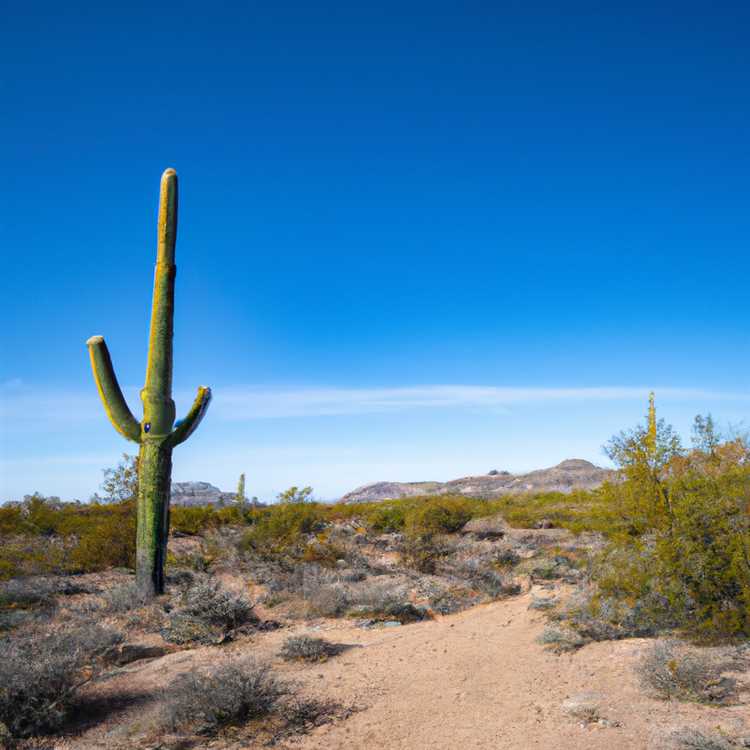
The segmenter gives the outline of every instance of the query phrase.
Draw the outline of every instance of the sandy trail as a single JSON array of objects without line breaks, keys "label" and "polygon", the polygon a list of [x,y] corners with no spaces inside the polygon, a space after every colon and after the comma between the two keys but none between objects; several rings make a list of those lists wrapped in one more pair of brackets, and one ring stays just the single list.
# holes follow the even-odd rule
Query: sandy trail
[{"label": "sandy trail", "polygon": [[[683,727],[722,728],[733,736],[750,734],[750,713],[745,705],[718,708],[650,699],[639,686],[633,667],[648,640],[632,640],[591,644],[575,653],[556,656],[535,642],[545,625],[544,615],[529,609],[530,593],[434,620],[401,627],[364,630],[344,621],[327,621],[315,627],[308,624],[259,635],[252,640],[221,648],[204,648],[172,654],[160,659],[133,665],[126,674],[107,682],[105,690],[154,690],[168,684],[179,673],[192,666],[213,664],[228,655],[252,654],[271,662],[275,670],[298,684],[304,693],[357,708],[349,718],[316,728],[310,734],[283,742],[281,747],[299,750],[432,750],[524,750],[529,747],[562,750],[656,750],[664,746],[663,737],[672,729]],[[342,654],[318,665],[289,664],[279,659],[277,650],[288,635],[306,633],[353,646]],[[106,748],[129,721],[121,714],[108,726],[97,725],[62,748]],[[582,722],[564,713],[562,702],[581,693],[595,693],[600,715],[609,725]],[[204,747],[253,747],[215,739]]]},{"label": "sandy trail", "polygon": [[[650,700],[639,687],[632,668],[646,642],[638,640],[593,644],[574,654],[558,656],[548,652],[535,642],[546,622],[540,613],[528,610],[529,595],[475,608],[454,616],[389,631],[369,631],[361,647],[311,671],[316,672],[319,693],[345,702],[353,698],[367,707],[340,724],[324,726],[293,745],[301,750],[330,748],[478,750],[521,750],[528,748],[634,750],[659,747],[666,729],[688,726],[715,727],[720,724],[735,735],[750,716],[745,706],[720,709]],[[597,692],[601,715],[613,725],[584,724],[562,712],[562,702],[583,692]]]}]

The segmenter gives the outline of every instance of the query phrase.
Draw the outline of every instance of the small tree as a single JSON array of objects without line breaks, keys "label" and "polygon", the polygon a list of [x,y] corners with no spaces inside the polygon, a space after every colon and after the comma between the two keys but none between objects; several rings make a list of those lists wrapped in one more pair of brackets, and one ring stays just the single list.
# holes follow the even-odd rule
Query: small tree
[{"label": "small tree", "polygon": [[713,454],[722,441],[722,437],[715,426],[712,416],[709,413],[707,416],[695,415],[692,431],[692,442],[694,449],[707,454]]},{"label": "small tree", "polygon": [[669,484],[665,482],[671,463],[684,452],[679,437],[671,426],[662,419],[657,420],[653,397],[651,393],[648,413],[645,423],[613,436],[604,447],[605,453],[617,466],[626,482],[626,492],[619,491],[615,493],[621,503],[614,510],[626,523],[629,533],[640,534],[648,528],[669,524],[672,513]]},{"label": "small tree", "polygon": [[105,501],[120,503],[130,501],[138,496],[138,458],[123,452],[121,461],[116,467],[103,469],[104,480],[101,485]]},{"label": "small tree", "polygon": [[296,504],[308,502],[312,500],[312,495],[313,489],[309,486],[300,489],[296,486],[293,486],[285,491],[277,495],[277,499],[280,504]]}]

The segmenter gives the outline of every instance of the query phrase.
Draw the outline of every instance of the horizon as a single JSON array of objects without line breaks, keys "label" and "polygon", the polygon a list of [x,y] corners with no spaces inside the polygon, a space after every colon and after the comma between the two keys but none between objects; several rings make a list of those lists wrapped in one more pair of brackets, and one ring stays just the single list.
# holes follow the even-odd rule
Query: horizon
[{"label": "horizon", "polygon": [[4,97],[4,175],[0,196],[0,231],[6,257],[2,284],[3,352],[0,368],[0,503],[34,493],[86,500],[99,489],[103,471],[137,448],[112,431],[99,401],[84,341],[103,334],[130,407],[139,418],[152,290],[159,175],[169,166],[179,174],[174,386],[179,417],[200,384],[211,386],[215,398],[200,429],[174,456],[173,481],[206,481],[230,492],[244,471],[248,494],[266,501],[292,485],[309,486],[325,501],[375,481],[443,481],[497,469],[520,473],[578,457],[608,467],[600,448],[612,435],[641,421],[653,389],[658,413],[687,439],[694,415],[710,413],[726,430],[747,422],[750,372],[746,176],[750,172],[748,84],[750,8],[721,3],[710,12],[676,3],[655,9],[620,4],[594,14],[586,5],[488,8],[307,6],[275,3],[206,17],[196,3],[176,15],[165,9],[41,6],[13,8],[0,34]]}]

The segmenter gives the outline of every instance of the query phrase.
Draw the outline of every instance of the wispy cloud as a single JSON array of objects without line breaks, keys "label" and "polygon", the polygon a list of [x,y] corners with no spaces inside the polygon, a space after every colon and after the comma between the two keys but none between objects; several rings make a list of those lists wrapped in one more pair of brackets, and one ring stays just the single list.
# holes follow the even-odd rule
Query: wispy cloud
[{"label": "wispy cloud", "polygon": [[[224,420],[235,421],[268,418],[346,415],[426,409],[490,408],[497,410],[520,404],[540,402],[645,400],[650,389],[646,387],[604,387],[570,388],[508,387],[465,385],[425,385],[423,386],[383,388],[309,388],[267,389],[255,387],[237,387],[225,389],[216,397],[216,410]],[[750,400],[750,395],[697,389],[671,388],[657,388],[659,400]]]},{"label": "wispy cloud", "polygon": [[[546,402],[601,402],[645,399],[650,388],[608,386],[592,387],[516,387],[469,385],[423,385],[419,386],[362,388],[312,387],[273,388],[258,386],[236,386],[220,388],[216,391],[212,411],[212,418],[235,422],[263,419],[313,417],[407,411],[417,409],[447,409],[476,408],[501,410],[520,404]],[[39,389],[16,381],[0,386],[0,420],[7,425],[74,424],[101,418],[101,409],[95,392],[70,392]],[[750,393],[726,392],[696,388],[654,387],[660,401],[691,400],[706,402],[721,400],[750,401]],[[135,412],[139,411],[138,388],[127,388],[126,394]],[[193,392],[181,391],[176,394],[177,403],[186,406],[192,401]]]}]

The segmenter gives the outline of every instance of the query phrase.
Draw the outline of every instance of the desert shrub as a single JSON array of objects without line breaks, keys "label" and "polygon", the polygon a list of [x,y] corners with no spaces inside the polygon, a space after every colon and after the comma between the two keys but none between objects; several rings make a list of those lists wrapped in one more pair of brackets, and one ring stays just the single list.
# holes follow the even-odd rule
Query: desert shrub
[{"label": "desert shrub", "polygon": [[407,535],[404,540],[401,551],[401,560],[408,567],[425,574],[435,574],[439,561],[446,555],[447,549],[431,534],[422,534],[418,535]]},{"label": "desert shrub", "polygon": [[197,535],[212,529],[216,529],[232,524],[236,525],[245,524],[249,518],[244,509],[237,505],[232,505],[216,508],[211,504],[203,506],[173,506],[170,510],[170,527],[172,531],[190,535]]},{"label": "desert shrub", "polygon": [[677,750],[732,750],[737,746],[733,743],[731,743],[724,737],[715,733],[708,734],[696,729],[686,728],[672,733],[670,737],[673,747]]},{"label": "desert shrub", "polygon": [[28,533],[29,529],[26,523],[20,503],[8,503],[10,504],[0,505],[0,535],[8,536]]},{"label": "desert shrub", "polygon": [[302,545],[305,535],[321,531],[324,525],[324,512],[316,503],[284,503],[258,511],[253,524],[240,543],[240,549],[246,552],[253,551],[259,554],[275,554],[286,551],[295,551],[294,548]]},{"label": "desert shrub", "polygon": [[109,648],[120,640],[119,633],[89,624],[43,636],[35,634],[24,637],[7,638],[0,640],[0,721],[6,725],[13,736],[22,737],[53,731],[61,725],[74,700],[76,691],[88,678],[82,674],[83,668],[95,666],[98,660]]},{"label": "desert shrub", "polygon": [[170,525],[171,531],[191,535],[196,535],[203,531],[207,528],[215,526],[215,513],[212,506],[209,505],[205,506],[175,506],[170,508]]},{"label": "desert shrub", "polygon": [[559,653],[576,650],[585,644],[585,640],[575,632],[571,630],[552,626],[547,626],[538,638],[538,642],[553,651]]},{"label": "desert shrub", "polygon": [[387,581],[368,580],[353,588],[350,594],[351,607],[348,613],[350,616],[365,617],[376,620],[397,620],[402,623],[414,622],[425,619],[429,616],[426,611],[413,605],[409,600],[407,591],[402,587],[394,587],[391,582]]},{"label": "desert shrub", "polygon": [[339,654],[343,648],[338,644],[334,644],[324,639],[301,635],[303,636],[293,636],[286,639],[281,649],[280,654],[285,660],[299,660],[313,662],[325,661],[330,657]]},{"label": "desert shrub", "polygon": [[410,536],[455,533],[471,519],[471,501],[464,498],[443,498],[437,497],[422,502],[408,512],[405,521],[405,529]]},{"label": "desert shrub", "polygon": [[590,586],[581,589],[569,600],[559,614],[582,637],[588,641],[613,640],[632,637],[649,637],[674,626],[674,620],[664,600],[651,593],[647,594],[641,598],[635,597],[621,598],[603,595],[596,587]]},{"label": "desert shrub", "polygon": [[346,559],[347,555],[347,550],[342,546],[323,538],[317,538],[305,546],[302,556],[302,561],[310,563],[316,563],[325,567],[331,568],[335,568],[339,560]]},{"label": "desert shrub", "polygon": [[30,575],[93,572],[110,567],[132,567],[134,563],[135,537],[135,508],[133,503],[103,504],[95,502],[85,505],[78,503],[62,503],[56,499],[33,495],[13,509],[7,517],[15,518],[18,524],[10,538],[5,540],[0,551],[0,577],[8,578],[19,575]]},{"label": "desert shrub", "polygon": [[600,518],[611,541],[593,575],[603,594],[624,600],[647,602],[665,611],[655,613],[656,619],[664,619],[666,610],[677,627],[696,638],[711,641],[750,635],[750,449],[743,440],[720,441],[710,420],[698,417],[695,422],[700,438],[693,452],[685,452],[670,427],[659,421],[654,437],[642,426],[614,437],[606,448],[620,468],[620,481],[602,486]]},{"label": "desert shrub", "polygon": [[8,540],[2,540],[0,547],[0,580],[64,573],[67,569],[67,562],[71,545],[64,540],[53,537],[15,537]]},{"label": "desert shrub", "polygon": [[405,524],[406,510],[403,504],[385,503],[377,503],[367,514],[367,525],[373,532],[380,533],[391,533],[403,531]]},{"label": "desert shrub", "polygon": [[163,637],[170,642],[181,644],[192,642],[209,643],[221,640],[231,631],[242,625],[256,620],[252,605],[247,600],[224,589],[215,581],[200,581],[186,590],[182,597],[180,606],[170,615],[168,623],[162,632]]},{"label": "desert shrub", "polygon": [[344,587],[336,582],[332,584],[309,582],[305,587],[303,594],[310,614],[322,617],[338,617],[344,614],[350,605],[350,596]]},{"label": "desert shrub", "polygon": [[253,615],[252,605],[245,598],[234,594],[224,589],[216,581],[205,581],[190,587],[185,594],[181,611],[190,616],[211,624],[229,628],[234,628],[252,619]]},{"label": "desert shrub", "polygon": [[516,582],[507,579],[496,570],[481,568],[475,571],[470,579],[472,586],[489,597],[496,599],[507,596],[513,596],[519,594],[521,590],[520,585]]},{"label": "desert shrub", "polygon": [[123,567],[131,569],[135,568],[135,548],[136,526],[134,506],[121,504],[113,507],[111,513],[97,514],[81,532],[75,545],[70,553],[69,571],[78,573],[94,572],[114,567]]},{"label": "desert shrub", "polygon": [[559,602],[558,598],[553,596],[543,597],[538,597],[532,594],[532,600],[528,607],[529,610],[548,611],[555,608]]},{"label": "desert shrub", "polygon": [[453,587],[438,592],[430,596],[429,603],[431,609],[438,614],[445,615],[454,613],[466,609],[476,603],[478,597],[472,591],[467,588],[459,587]]},{"label": "desert shrub", "polygon": [[149,598],[142,594],[134,583],[130,583],[110,589],[105,592],[103,597],[106,610],[112,613],[117,614],[128,612],[132,610],[140,608],[149,603]]},{"label": "desert shrub", "polygon": [[266,717],[277,709],[282,698],[289,693],[289,688],[277,679],[266,666],[259,664],[252,659],[246,658],[219,666],[209,671],[193,670],[179,677],[165,695],[164,722],[172,730],[190,729],[198,733],[211,734],[224,726],[241,724],[251,720]]},{"label": "desert shrub", "polygon": [[[650,530],[638,534],[624,533],[614,534],[608,547],[594,570],[594,576],[604,594],[632,600],[647,601],[656,606],[655,617],[662,620],[668,612],[675,625],[696,637],[708,640],[729,638],[750,633],[750,531],[748,514],[745,505],[750,497],[750,467],[741,467],[737,471],[718,477],[691,475],[672,479],[668,488],[669,509]],[[622,490],[609,488],[614,503]]]},{"label": "desert shrub", "polygon": [[26,608],[31,607],[54,607],[56,596],[83,593],[87,591],[84,587],[79,586],[74,582],[64,578],[28,577],[30,578],[16,578],[0,584],[0,607]]},{"label": "desert shrub", "polygon": [[710,656],[685,647],[672,639],[655,643],[643,656],[638,666],[638,675],[644,687],[659,697],[666,700],[672,699],[709,703],[724,701],[734,689],[734,682],[728,678],[722,678],[722,672],[726,667]]}]

